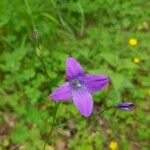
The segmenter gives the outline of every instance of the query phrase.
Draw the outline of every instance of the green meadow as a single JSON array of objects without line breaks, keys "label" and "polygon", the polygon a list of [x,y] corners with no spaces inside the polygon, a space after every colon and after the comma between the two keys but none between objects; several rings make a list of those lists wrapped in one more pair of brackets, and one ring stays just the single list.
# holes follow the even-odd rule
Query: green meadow
[{"label": "green meadow", "polygon": [[[149,127],[150,119],[150,8],[150,1],[146,0],[1,0],[0,3],[0,150],[100,150],[150,150],[150,131]],[[93,114],[87,118],[83,117],[77,109],[71,100],[67,102],[56,102],[49,98],[50,94],[66,81],[66,60],[69,56],[78,60],[84,69],[86,73],[101,75],[107,75],[110,79],[110,83],[97,93],[92,94],[94,105]],[[130,102],[134,104],[134,109],[127,111],[116,108],[106,109],[124,102]]]}]

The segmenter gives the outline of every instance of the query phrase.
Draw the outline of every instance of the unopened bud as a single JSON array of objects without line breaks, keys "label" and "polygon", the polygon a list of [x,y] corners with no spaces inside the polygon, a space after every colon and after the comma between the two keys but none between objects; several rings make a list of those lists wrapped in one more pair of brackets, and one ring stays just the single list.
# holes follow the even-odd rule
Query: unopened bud
[{"label": "unopened bud", "polygon": [[35,29],[33,29],[32,36],[33,34],[33,38],[38,45],[39,45],[40,37],[40,36],[37,30]]},{"label": "unopened bud", "polygon": [[41,51],[37,46],[36,50],[36,54],[39,58],[41,55]]},{"label": "unopened bud", "polygon": [[117,104],[117,106],[116,107],[123,110],[132,110],[134,106],[134,104],[130,102],[125,102],[123,103]]}]

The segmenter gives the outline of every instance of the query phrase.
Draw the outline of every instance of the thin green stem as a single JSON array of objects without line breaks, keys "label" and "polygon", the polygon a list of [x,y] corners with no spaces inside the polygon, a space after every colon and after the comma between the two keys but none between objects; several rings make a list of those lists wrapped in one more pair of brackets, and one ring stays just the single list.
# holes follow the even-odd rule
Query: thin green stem
[{"label": "thin green stem", "polygon": [[[109,106],[107,107],[106,107],[102,110],[98,112],[96,114],[92,114],[94,115],[90,117],[93,118],[103,113],[104,112],[109,109],[116,108],[113,106]],[[57,128],[64,126],[65,126],[67,121],[64,123],[56,125]],[[76,124],[80,123],[83,119],[82,117],[81,119],[76,122]]]},{"label": "thin green stem", "polygon": [[32,13],[28,0],[24,0],[25,6],[26,6],[29,17],[30,17],[33,28],[37,28],[36,27],[32,14]]},{"label": "thin green stem", "polygon": [[59,8],[57,6],[57,2],[56,4],[55,0],[50,0],[51,3],[55,9],[57,15],[61,24],[64,28],[65,29],[67,30],[69,34],[67,35],[71,38],[69,39],[74,39],[75,37],[74,38],[74,33],[72,29],[71,28],[64,19],[64,18],[61,14]]},{"label": "thin green stem", "polygon": [[[35,43],[38,48],[41,52],[42,54],[42,52],[39,45],[39,36],[37,31],[36,30],[36,26],[33,18],[32,13],[28,0],[24,0],[25,5],[27,9],[28,14],[31,20],[33,28],[34,31],[37,32],[36,37],[33,38],[36,38],[35,41],[36,39]],[[44,62],[43,55],[40,55],[40,56],[36,54],[37,57],[41,63],[44,69],[44,70],[46,76],[49,80],[50,82],[50,78],[47,71],[46,66]]]},{"label": "thin green stem", "polygon": [[41,56],[41,57],[36,54],[37,57],[41,63],[43,67],[45,74],[49,81],[51,81],[50,77],[47,71],[46,66],[43,59],[43,56]]},{"label": "thin green stem", "polygon": [[[41,55],[39,55],[36,53],[35,53],[40,62],[41,62],[44,69],[45,74],[49,80],[50,81],[51,81],[50,77],[47,71],[46,66],[44,62],[44,60],[42,52],[40,48],[39,37],[38,33],[35,34],[37,35],[33,35],[36,37],[34,37],[36,41],[35,42],[35,43],[37,47],[41,53]],[[52,124],[50,132],[48,136],[44,145],[43,150],[45,150],[46,144],[48,143],[48,139],[49,139],[53,131],[55,124],[56,120],[56,116],[58,108],[58,107],[60,103],[56,103],[54,109],[53,121]],[[36,33],[36,26],[33,18],[32,13],[28,0],[24,0],[25,6],[26,6],[29,17],[30,17],[33,28],[33,29]]]},{"label": "thin green stem", "polygon": [[105,107],[102,111],[100,111],[92,116],[94,116],[94,117],[101,114],[105,111],[109,109],[116,108],[113,106],[107,106],[109,107]]},{"label": "thin green stem", "polygon": [[80,2],[78,1],[77,5],[78,5],[81,15],[81,20],[82,18],[81,23],[81,27],[80,31],[81,35],[83,35],[85,23],[85,18],[84,11]]},{"label": "thin green stem", "polygon": [[53,115],[53,120],[52,124],[51,129],[48,136],[44,145],[43,150],[45,150],[46,146],[47,142],[48,144],[48,139],[49,139],[53,131],[55,125],[56,117],[56,116],[58,109],[60,103],[57,103],[55,106],[54,117]]},{"label": "thin green stem", "polygon": [[[34,38],[36,38],[35,41],[36,39],[35,43],[39,50],[42,52],[39,45],[39,36],[37,31],[36,30],[36,26],[33,18],[32,13],[28,0],[24,0],[25,5],[27,9],[27,11],[32,23],[33,29],[34,30],[36,34]],[[44,62],[43,55],[40,56],[36,54],[37,57],[41,63],[44,69],[45,74],[49,81],[50,81],[50,78],[47,71],[46,66]]]}]

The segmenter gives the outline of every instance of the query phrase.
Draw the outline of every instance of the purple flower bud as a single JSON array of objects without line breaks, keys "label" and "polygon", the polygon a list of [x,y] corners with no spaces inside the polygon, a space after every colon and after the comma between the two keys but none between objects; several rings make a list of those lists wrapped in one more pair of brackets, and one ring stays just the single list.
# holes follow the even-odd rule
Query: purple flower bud
[{"label": "purple flower bud", "polygon": [[116,106],[116,107],[123,110],[128,110],[126,111],[131,110],[132,110],[134,106],[134,104],[130,102],[123,102],[125,103],[121,103],[117,105]]}]

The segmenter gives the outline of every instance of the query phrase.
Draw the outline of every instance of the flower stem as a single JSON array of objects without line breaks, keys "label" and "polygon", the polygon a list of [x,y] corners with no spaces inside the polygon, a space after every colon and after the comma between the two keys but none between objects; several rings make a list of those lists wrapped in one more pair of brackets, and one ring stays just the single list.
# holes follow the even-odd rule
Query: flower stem
[{"label": "flower stem", "polygon": [[[44,59],[43,54],[40,48],[40,44],[38,31],[37,33],[36,31],[36,27],[35,22],[32,15],[32,11],[29,4],[28,0],[24,0],[25,5],[27,9],[27,12],[30,18],[32,25],[34,33],[35,31],[34,36],[35,44],[41,53],[41,55],[38,55],[36,52],[35,55],[36,55],[38,59],[41,63],[44,69],[45,74],[49,81],[51,81],[51,79],[47,71],[46,66],[44,62]],[[54,110],[53,120],[50,132],[48,136],[44,145],[43,150],[45,150],[46,144],[48,143],[48,139],[49,139],[53,131],[55,124],[57,111],[58,109],[58,107],[60,103],[55,103]]]},{"label": "flower stem", "polygon": [[44,145],[43,150],[45,150],[46,144],[48,143],[48,139],[49,139],[53,131],[55,124],[57,111],[60,103],[56,103],[55,106],[55,108],[53,109],[55,109],[53,117],[53,120],[52,124],[51,129],[48,136]]},{"label": "flower stem", "polygon": [[[50,77],[47,71],[46,66],[44,62],[43,56],[38,56],[36,53],[37,58],[38,58],[42,65],[46,76],[49,81],[51,81]],[[40,51],[42,50],[38,47]]]},{"label": "flower stem", "polygon": [[28,0],[24,0],[25,5],[27,9],[27,12],[31,20],[31,22],[34,29],[35,27],[35,23],[32,15],[32,11],[29,4]]},{"label": "flower stem", "polygon": [[[96,116],[101,114],[107,110],[114,108],[116,107],[113,106],[110,106],[106,107],[102,110],[96,113],[97,114],[92,114],[94,115],[90,117],[90,119],[96,117]],[[64,123],[56,125],[57,128],[64,126],[65,126],[67,121]],[[83,118],[82,118],[76,122],[76,124],[81,123],[79,122],[83,121]]]},{"label": "flower stem", "polygon": [[94,117],[101,114],[105,111],[112,108],[116,108],[113,106],[110,106],[106,107],[102,110],[92,116]]}]

